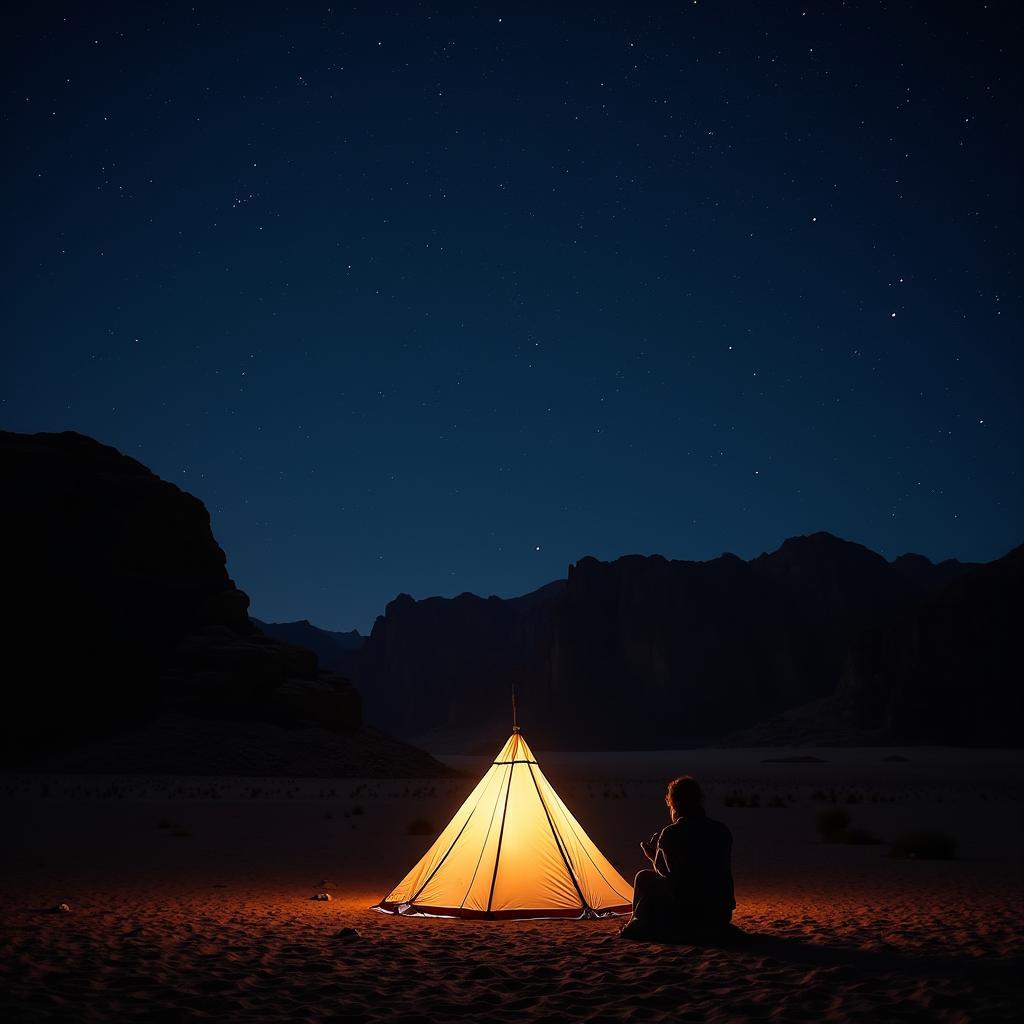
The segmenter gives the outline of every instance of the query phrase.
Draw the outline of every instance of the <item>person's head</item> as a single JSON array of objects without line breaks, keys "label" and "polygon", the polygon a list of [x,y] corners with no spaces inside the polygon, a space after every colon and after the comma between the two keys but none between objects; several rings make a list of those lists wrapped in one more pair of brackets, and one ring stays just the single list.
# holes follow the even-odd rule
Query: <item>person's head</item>
[{"label": "person's head", "polygon": [[666,792],[665,801],[673,821],[702,812],[704,795],[699,783],[691,776],[685,775],[676,778],[669,783]]}]

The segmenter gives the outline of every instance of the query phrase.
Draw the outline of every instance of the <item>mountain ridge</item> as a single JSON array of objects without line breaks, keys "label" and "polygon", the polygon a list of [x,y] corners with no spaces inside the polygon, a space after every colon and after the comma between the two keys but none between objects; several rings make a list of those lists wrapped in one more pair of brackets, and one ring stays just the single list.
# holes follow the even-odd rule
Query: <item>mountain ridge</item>
[{"label": "mountain ridge", "polygon": [[396,596],[377,619],[362,649],[344,657],[343,666],[365,693],[368,718],[428,745],[484,728],[499,734],[513,682],[520,693],[520,709],[542,705],[545,717],[536,741],[575,746],[654,747],[713,742],[785,711],[834,695],[853,646],[863,631],[879,627],[977,566],[951,559],[936,563],[912,553],[888,560],[863,545],[821,532],[787,538],[778,548],[745,561],[730,552],[706,561],[669,560],[659,555],[625,555],[608,562],[587,555],[570,566],[566,576],[511,600],[465,593],[452,598]]}]

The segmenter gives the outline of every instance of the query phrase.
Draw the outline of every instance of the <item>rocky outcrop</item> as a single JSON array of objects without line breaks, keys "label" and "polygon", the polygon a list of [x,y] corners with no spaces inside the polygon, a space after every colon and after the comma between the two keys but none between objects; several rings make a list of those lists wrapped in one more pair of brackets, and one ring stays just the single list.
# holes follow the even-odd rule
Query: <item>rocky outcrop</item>
[{"label": "rocky outcrop", "polygon": [[906,742],[1020,746],[1020,725],[1024,708],[1021,683],[1024,667],[1024,545],[1000,559],[959,574],[923,601],[877,628],[865,631],[852,646],[839,689],[844,707],[852,709],[856,725]]},{"label": "rocky outcrop", "polygon": [[3,733],[3,756],[13,764],[32,754],[137,727],[164,713],[267,722],[280,725],[310,724],[344,732],[360,726],[360,697],[346,678],[319,670],[316,655],[262,635],[247,619],[248,598],[228,576],[225,556],[213,535],[203,503],[116,450],[76,433],[24,435],[0,432],[0,465],[5,485],[3,559],[7,596]]},{"label": "rocky outcrop", "polygon": [[248,632],[235,631],[223,626],[208,626],[183,637],[163,666],[161,681],[164,708],[193,717],[269,722],[288,727],[315,725],[339,732],[355,730],[361,723],[361,699],[347,678],[320,668],[315,652],[287,644],[252,629]]},{"label": "rocky outcrop", "polygon": [[[554,646],[555,609],[564,599],[565,583],[560,581],[524,597],[508,600],[465,593],[452,599],[430,598],[419,602],[404,593],[388,604],[384,615],[378,618],[366,645],[352,660],[350,669],[366,680],[367,718],[375,724],[405,738],[425,739],[428,747],[453,741],[455,750],[478,743],[489,747],[511,724],[511,691],[518,685],[526,710],[531,700],[539,699],[543,683],[551,677],[550,656]],[[531,737],[537,733],[531,721]]]},{"label": "rocky outcrop", "polygon": [[537,743],[618,748],[670,746],[713,739],[789,708],[833,694],[855,637],[918,601],[936,581],[922,573],[911,576],[863,546],[821,533],[787,540],[778,550],[747,562],[728,554],[707,562],[672,561],[656,556],[627,556],[608,563],[587,557],[570,567],[567,578],[514,601],[465,595],[416,601],[404,594],[390,603],[349,668],[366,696],[367,718],[409,738],[458,737],[484,727],[497,734],[508,721],[508,694],[515,683],[522,715]]}]

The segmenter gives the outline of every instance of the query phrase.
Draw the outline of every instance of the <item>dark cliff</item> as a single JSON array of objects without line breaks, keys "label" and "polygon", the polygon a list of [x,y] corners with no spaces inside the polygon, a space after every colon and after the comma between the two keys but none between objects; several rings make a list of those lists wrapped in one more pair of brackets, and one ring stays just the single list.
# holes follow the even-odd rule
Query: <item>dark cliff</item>
[{"label": "dark cliff", "polygon": [[838,695],[852,710],[857,725],[907,740],[970,745],[1020,745],[1020,726],[1024,704],[1021,681],[1024,676],[1024,545],[1000,559],[955,576],[934,594],[877,629],[866,630],[852,647]]},{"label": "dark cliff", "polygon": [[10,762],[148,724],[161,714],[288,725],[310,724],[341,733],[359,728],[361,717],[360,697],[346,678],[319,670],[315,654],[265,636],[247,620],[248,597],[228,577],[225,556],[212,534],[204,504],[112,448],[75,433],[24,435],[0,432],[0,459],[5,487],[2,542],[7,600],[3,757]]},{"label": "dark cliff", "polygon": [[670,561],[658,556],[627,556],[608,563],[587,557],[569,568],[568,578],[514,601],[465,595],[416,601],[404,594],[388,605],[364,647],[348,663],[365,696],[368,718],[400,733],[463,746],[469,735],[499,733],[508,723],[508,692],[516,684],[523,718],[540,744],[618,748],[669,746],[717,738],[800,704],[834,693],[853,645],[863,632],[883,625],[968,568],[955,561],[936,566],[917,555],[908,563],[891,563],[864,547],[821,533],[788,540],[776,551],[747,562],[728,554],[707,562]]}]

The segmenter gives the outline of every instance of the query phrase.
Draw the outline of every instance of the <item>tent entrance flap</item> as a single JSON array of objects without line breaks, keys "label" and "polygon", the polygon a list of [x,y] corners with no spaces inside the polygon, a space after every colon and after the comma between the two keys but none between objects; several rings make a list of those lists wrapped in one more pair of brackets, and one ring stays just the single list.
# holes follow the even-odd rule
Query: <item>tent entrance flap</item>
[{"label": "tent entrance flap", "polygon": [[432,845],[400,883],[373,909],[395,914],[493,919],[563,917],[590,918],[629,913],[632,901],[632,887],[601,853],[551,786],[521,732],[516,728],[479,782]]}]

